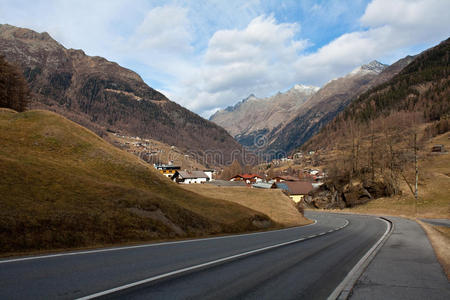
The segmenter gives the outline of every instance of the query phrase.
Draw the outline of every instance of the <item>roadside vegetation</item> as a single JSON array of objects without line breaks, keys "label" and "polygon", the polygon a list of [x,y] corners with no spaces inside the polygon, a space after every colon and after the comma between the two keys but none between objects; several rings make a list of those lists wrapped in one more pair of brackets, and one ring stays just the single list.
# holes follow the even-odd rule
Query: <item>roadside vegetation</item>
[{"label": "roadside vegetation", "polygon": [[430,241],[434,249],[439,261],[441,264],[447,276],[448,280],[450,280],[450,227],[432,225],[422,221],[417,221],[424,229],[427,234]]},{"label": "roadside vegetation", "polygon": [[[448,132],[429,139],[423,145],[423,149],[419,154],[418,169],[419,167],[418,196],[417,201],[405,180],[399,184],[399,192],[396,196],[378,198],[360,205],[340,210],[338,212],[371,214],[397,216],[404,217],[416,220],[424,229],[447,276],[450,281],[450,228],[442,226],[435,226],[419,220],[422,218],[450,218],[450,152],[433,154],[430,149],[436,144],[443,145],[445,149],[450,150],[450,133]],[[414,168],[410,168],[406,176],[410,178],[414,178]],[[425,134],[431,128],[437,128],[433,125],[431,126],[426,126]]]},{"label": "roadside vegetation", "polygon": [[[326,184],[313,197],[317,198],[315,207],[332,208],[354,207],[377,198],[404,195],[404,185],[408,186],[406,192],[419,199],[421,186],[427,178],[417,174],[423,173],[419,162],[431,151],[427,145],[430,138],[448,132],[450,127],[450,74],[449,61],[450,39],[419,55],[397,75],[387,82],[373,88],[358,97],[340,114],[307,143],[302,148],[307,149],[326,149],[336,153],[334,160],[329,160],[326,166],[328,177]],[[430,189],[430,193],[441,193]]]},{"label": "roadside vegetation", "polygon": [[[345,208],[344,211],[365,213],[369,213],[409,217],[432,218],[450,218],[450,153],[433,154],[430,149],[437,144],[443,145],[445,149],[450,150],[450,133],[446,133],[435,137],[423,144],[423,150],[419,152],[418,168],[419,170],[418,179],[418,197],[417,202],[414,196],[405,180],[399,178],[399,190],[397,195],[389,197],[382,197],[351,208]],[[405,170],[405,177],[414,179],[415,171],[411,162],[409,168]]]},{"label": "roadside vegetation", "polygon": [[238,204],[203,196],[182,189],[156,172],[152,167],[131,154],[116,148],[85,128],[74,123],[57,114],[46,111],[31,111],[19,113],[10,109],[0,109],[0,253],[5,253],[94,246],[181,237],[203,236],[213,234],[250,231],[272,226],[273,222],[265,215]]},{"label": "roadside vegetation", "polygon": [[207,184],[200,185],[180,185],[183,189],[200,194],[206,197],[214,198],[224,200],[242,205],[254,210],[262,213],[268,216],[275,222],[284,226],[296,226],[309,224],[311,221],[305,218],[298,210],[294,202],[279,189],[261,189],[242,187],[219,187]]}]

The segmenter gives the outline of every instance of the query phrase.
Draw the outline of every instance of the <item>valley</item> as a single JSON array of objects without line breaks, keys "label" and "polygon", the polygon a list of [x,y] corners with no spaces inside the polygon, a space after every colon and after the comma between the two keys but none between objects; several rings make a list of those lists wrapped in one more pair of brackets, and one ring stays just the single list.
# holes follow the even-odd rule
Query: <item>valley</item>
[{"label": "valley", "polygon": [[[84,16],[66,23],[43,16],[38,26],[22,27],[0,23],[0,298],[11,299],[173,299],[446,299],[450,297],[450,42],[440,23],[433,38],[423,34],[438,17],[417,1],[414,7],[402,2],[394,9],[388,1],[372,0],[352,12],[359,17],[347,25],[348,15],[317,14],[328,5],[277,3],[277,10],[267,3],[225,4],[169,2],[157,5],[152,1],[141,3],[80,4]],[[422,28],[414,27],[414,18],[426,11]],[[322,25],[330,32],[314,38]],[[115,11],[121,18],[102,20]],[[314,19],[323,20],[310,28],[308,23]],[[105,10],[86,9],[96,4]],[[301,18],[303,23],[292,22],[291,18]],[[241,9],[225,10],[229,4]],[[63,12],[56,2],[54,12]],[[72,3],[65,4],[78,14]]]}]

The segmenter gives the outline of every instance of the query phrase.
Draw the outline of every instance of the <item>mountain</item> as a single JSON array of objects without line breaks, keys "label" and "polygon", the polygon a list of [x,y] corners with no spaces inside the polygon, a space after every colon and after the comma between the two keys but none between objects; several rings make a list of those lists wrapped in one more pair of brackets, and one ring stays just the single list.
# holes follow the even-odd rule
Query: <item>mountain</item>
[{"label": "mountain", "polygon": [[208,158],[216,157],[215,163],[223,163],[229,160],[230,153],[242,148],[224,129],[169,100],[164,95],[148,86],[136,73],[98,56],[88,56],[81,50],[67,49],[56,41],[47,33],[40,33],[27,29],[6,25],[0,25],[0,53],[9,62],[21,68],[33,92],[31,107],[55,111],[101,135],[107,130],[128,135],[154,139],[170,145],[174,145],[186,152],[205,158],[207,153],[214,152]]},{"label": "mountain", "polygon": [[[391,68],[390,78],[353,98],[349,105],[303,146],[303,150],[314,149],[323,153],[323,166],[330,175],[317,194],[312,196],[316,206],[330,208],[356,205],[380,197],[399,195],[397,199],[390,199],[402,204],[402,210],[406,208],[405,203],[413,203],[417,214],[417,196],[423,204],[421,210],[430,213],[430,208],[442,211],[448,206],[449,190],[443,187],[448,186],[449,179],[448,160],[442,155],[433,155],[441,152],[449,139],[450,119],[450,38],[427,50],[414,57],[407,57]],[[387,200],[386,205],[390,206]]]},{"label": "mountain", "polygon": [[357,97],[331,125],[335,127],[346,119],[352,119],[358,122],[363,123],[382,117],[385,117],[398,112],[408,112],[421,113],[421,118],[417,122],[425,121],[423,122],[437,121],[448,118],[450,114],[450,57],[450,38],[438,45],[425,51],[418,55],[395,76],[381,84],[374,87]]},{"label": "mountain", "polygon": [[198,236],[226,232],[239,232],[260,229],[262,224],[273,224],[267,216],[232,202],[209,198],[183,189],[168,179],[159,175],[155,169],[133,155],[118,149],[85,128],[55,113],[42,110],[33,110],[21,113],[8,109],[0,108],[0,247],[0,253],[35,250],[82,247],[180,237]]},{"label": "mountain", "polygon": [[385,65],[375,61],[357,68],[345,76],[331,81],[326,84],[297,110],[296,115],[282,127],[269,133],[267,138],[268,142],[267,153],[288,153],[302,145],[318,132],[322,127],[329,122],[340,112],[351,103],[352,99],[366,91],[373,86],[380,84],[390,79],[403,69],[406,65],[412,61],[414,57],[407,57],[390,66]]},{"label": "mountain", "polygon": [[255,139],[283,125],[287,120],[291,119],[304,102],[312,96],[319,88],[317,87],[301,85],[296,85],[292,88],[284,93],[280,92],[270,97],[264,98],[258,98],[252,94],[250,96],[234,105],[218,111],[210,117],[210,120],[226,129],[238,142],[245,146],[252,147],[255,143]]}]

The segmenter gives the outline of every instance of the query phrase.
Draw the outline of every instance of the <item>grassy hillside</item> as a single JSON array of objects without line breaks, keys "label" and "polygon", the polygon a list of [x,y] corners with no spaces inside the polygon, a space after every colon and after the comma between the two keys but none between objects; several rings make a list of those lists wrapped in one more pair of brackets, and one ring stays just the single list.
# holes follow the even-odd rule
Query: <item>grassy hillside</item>
[{"label": "grassy hillside", "polygon": [[[432,137],[450,130],[449,116],[450,112],[450,70],[449,66],[450,38],[440,44],[421,53],[398,74],[386,82],[371,89],[357,98],[335,119],[323,128],[321,132],[304,145],[304,149],[325,149],[337,153],[333,160],[328,159],[327,165],[328,181],[316,196],[328,207],[352,206],[363,203],[371,199],[389,196],[395,196],[403,202],[404,197],[398,197],[404,189],[404,181],[408,182],[410,187],[414,188],[414,163],[417,152],[426,152],[425,145]],[[426,181],[426,175],[420,177],[420,181],[428,186],[431,193],[440,194],[430,189],[438,180],[433,179]],[[336,189],[339,197],[332,197],[330,202],[325,196],[333,194]]]},{"label": "grassy hillside", "polygon": [[219,187],[211,185],[187,185],[182,187],[190,191],[198,193],[207,197],[221,199],[240,204],[267,215],[273,220],[278,223],[287,226],[296,226],[308,224],[310,221],[302,216],[295,206],[293,201],[280,190],[276,189],[272,190],[260,189],[252,189],[245,187]]},{"label": "grassy hillside", "polygon": [[158,174],[150,167],[134,156],[112,146],[88,130],[56,114],[45,111],[31,111],[20,113],[5,109],[0,109],[0,235],[0,252],[9,252],[90,246],[184,236],[195,236],[226,232],[236,232],[258,229],[264,220],[270,220],[267,216],[237,204],[205,197],[184,190]]},{"label": "grassy hillside", "polygon": [[[419,200],[416,208],[414,198],[405,182],[400,181],[401,194],[391,197],[379,198],[362,205],[346,210],[355,212],[368,213],[373,213],[389,215],[398,215],[410,217],[414,217],[417,212],[417,217],[426,218],[450,218],[450,153],[434,155],[430,153],[433,145],[438,144],[442,144],[448,150],[450,150],[450,133],[446,133],[438,136],[426,142],[423,149],[420,154],[419,167]],[[414,177],[413,170],[409,170],[409,177]]]}]

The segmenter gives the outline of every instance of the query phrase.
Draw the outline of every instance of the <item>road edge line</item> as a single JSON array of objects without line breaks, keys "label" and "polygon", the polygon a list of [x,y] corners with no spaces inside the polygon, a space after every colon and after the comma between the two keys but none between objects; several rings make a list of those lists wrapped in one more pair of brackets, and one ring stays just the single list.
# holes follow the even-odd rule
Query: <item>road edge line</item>
[{"label": "road edge line", "polygon": [[[127,284],[117,287],[92,294],[74,299],[77,300],[87,300],[96,298],[108,295],[117,292],[138,286],[144,284],[149,283],[161,279],[170,277],[176,275],[214,265],[232,260],[251,255],[267,251],[273,249],[289,245],[308,240],[314,238],[322,236],[317,234],[315,235],[301,238],[257,249],[252,250],[218,259],[211,261],[188,267],[187,267],[151,277],[138,281]],[[351,223],[345,218],[345,225],[338,227],[333,230],[333,232],[338,231],[348,226]]]},{"label": "road edge line", "polygon": [[153,247],[169,245],[176,244],[189,243],[203,241],[222,239],[252,235],[256,235],[267,234],[273,232],[292,230],[298,228],[303,228],[309,226],[316,225],[318,220],[313,219],[314,222],[306,225],[290,227],[286,228],[266,231],[249,233],[234,234],[214,237],[200,238],[189,239],[176,241],[172,241],[152,243],[147,243],[138,245],[103,248],[89,250],[73,251],[57,253],[54,254],[36,255],[7,259],[0,259],[0,264],[32,260],[43,259],[66,256],[81,255],[97,253],[126,250],[141,248]]},{"label": "road edge line", "polygon": [[353,288],[357,281],[363,273],[372,260],[382,247],[392,233],[394,228],[393,222],[386,218],[380,217],[377,218],[383,221],[387,224],[386,232],[382,236],[366,253],[350,271],[343,280],[330,295],[327,299],[330,300],[334,300],[336,299],[341,300],[348,299]]}]

